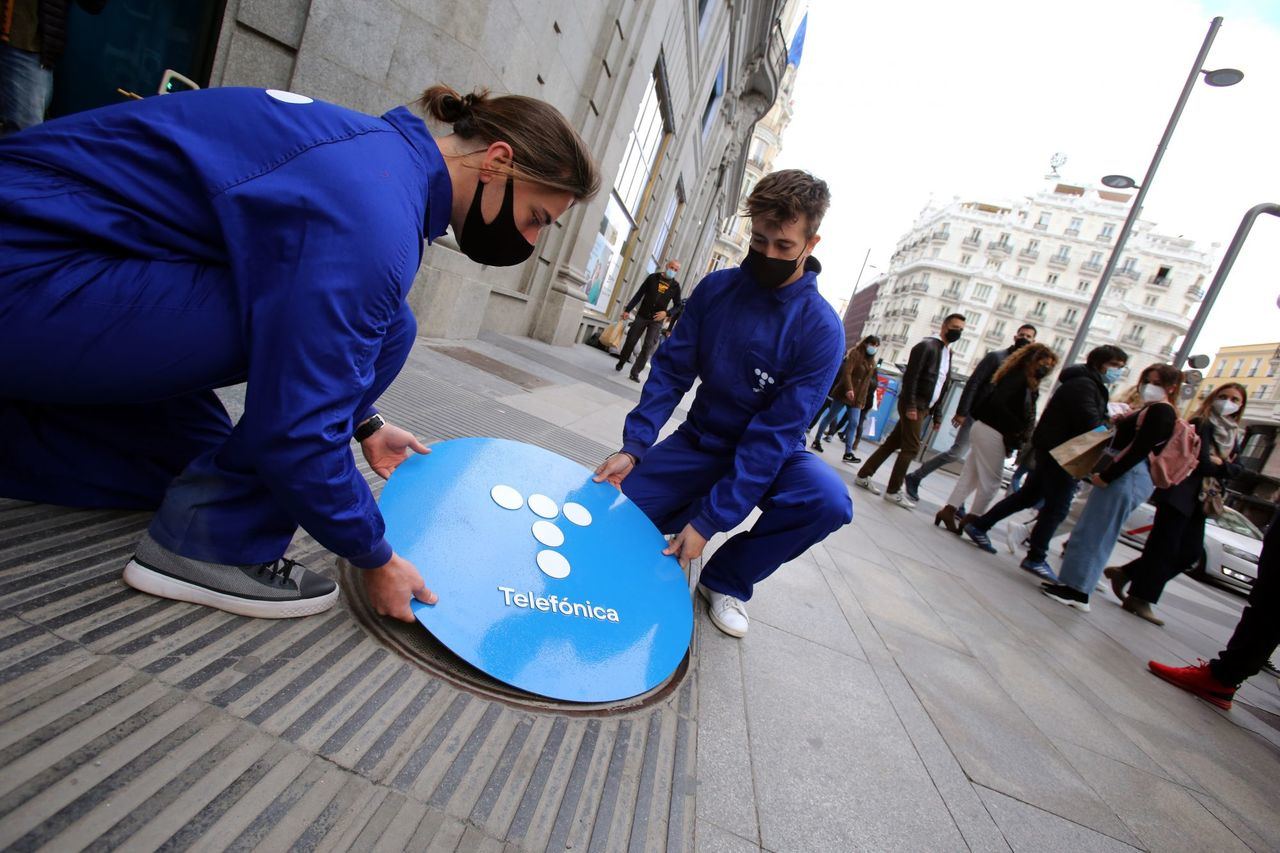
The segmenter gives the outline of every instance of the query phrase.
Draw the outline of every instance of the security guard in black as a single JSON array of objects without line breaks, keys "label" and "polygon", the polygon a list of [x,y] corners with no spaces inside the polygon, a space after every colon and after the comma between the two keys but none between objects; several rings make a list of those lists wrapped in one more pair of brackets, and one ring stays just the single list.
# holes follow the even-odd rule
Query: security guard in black
[{"label": "security guard in black", "polygon": [[658,345],[663,324],[682,304],[680,284],[675,277],[680,268],[679,261],[672,260],[668,262],[661,273],[656,272],[646,277],[635,294],[625,307],[624,318],[639,305],[636,317],[629,329],[615,369],[620,372],[630,358],[638,341],[643,335],[644,343],[630,373],[630,378],[639,383],[639,375]]}]

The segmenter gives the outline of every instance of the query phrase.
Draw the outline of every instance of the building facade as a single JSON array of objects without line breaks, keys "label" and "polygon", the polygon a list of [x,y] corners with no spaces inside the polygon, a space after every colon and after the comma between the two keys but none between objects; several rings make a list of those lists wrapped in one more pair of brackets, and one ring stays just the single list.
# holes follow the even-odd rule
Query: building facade
[{"label": "building facade", "polygon": [[868,287],[863,288],[852,295],[847,305],[842,313],[846,344],[850,347],[865,335],[871,333],[867,326],[871,311],[878,297],[881,280],[875,280]]},{"label": "building facade", "polygon": [[[904,363],[912,344],[935,331],[946,314],[957,312],[967,315],[966,333],[953,349],[953,369],[966,374],[988,350],[1008,345],[1020,323],[1036,325],[1039,339],[1064,357],[1076,334],[1128,209],[1129,195],[1086,186],[1051,183],[1034,195],[1009,205],[957,200],[944,206],[925,208],[894,250],[889,271],[877,279],[878,293],[866,322],[866,331],[879,334],[887,361]],[[1086,350],[1105,343],[1118,344],[1130,354],[1131,378],[1151,364],[1170,360],[1189,325],[1189,316],[1203,295],[1211,258],[1189,239],[1160,235],[1149,221],[1137,221],[1086,338]]]},{"label": "building facade", "polygon": [[[768,112],[754,127],[748,149],[740,193],[733,208],[721,223],[707,265],[696,268],[703,274],[727,267],[738,266],[746,255],[750,240],[750,219],[740,214],[746,199],[760,178],[773,171],[774,163],[781,150],[783,135],[793,116],[793,93],[807,27],[807,13],[791,38],[786,67],[783,76],[780,95]],[[785,32],[790,32],[798,5],[788,2],[784,8],[782,22]]]},{"label": "building facade", "polygon": [[1205,374],[1199,390],[1199,397],[1204,398],[1216,387],[1229,382],[1236,382],[1248,389],[1248,405],[1259,410],[1270,409],[1274,394],[1280,384],[1280,342],[1248,345],[1230,346],[1220,349]]},{"label": "building facade", "polygon": [[204,86],[250,86],[286,89],[375,115],[415,100],[427,86],[441,82],[466,92],[476,88],[539,97],[560,109],[580,131],[600,166],[604,188],[594,201],[570,209],[554,227],[545,230],[530,261],[516,268],[480,267],[464,257],[448,235],[427,249],[410,299],[423,336],[468,338],[488,329],[567,345],[617,312],[618,301],[667,255],[685,258],[687,270],[706,267],[717,227],[738,201],[752,127],[771,108],[781,88],[788,48],[780,23],[785,0],[476,0],[463,3],[434,0],[199,0],[178,4],[162,0],[110,3],[94,18],[72,5],[71,34],[96,41],[59,77],[60,97],[66,112],[121,100],[114,88],[123,84],[144,95],[153,93],[165,66]]}]

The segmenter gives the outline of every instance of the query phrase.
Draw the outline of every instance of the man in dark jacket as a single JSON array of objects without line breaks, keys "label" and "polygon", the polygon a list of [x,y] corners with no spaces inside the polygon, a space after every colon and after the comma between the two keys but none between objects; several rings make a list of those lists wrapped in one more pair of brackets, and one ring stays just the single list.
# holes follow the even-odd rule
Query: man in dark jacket
[{"label": "man in dark jacket", "polygon": [[[71,0],[0,0],[0,137],[43,122],[53,92],[53,70],[65,48]],[[91,14],[98,14],[106,4],[106,0],[77,0],[79,6]]]},{"label": "man in dark jacket", "polygon": [[615,370],[620,372],[626,364],[640,338],[644,335],[644,343],[629,374],[630,380],[640,382],[639,374],[658,345],[663,326],[670,313],[679,311],[682,306],[681,287],[676,277],[681,267],[678,260],[669,260],[661,274],[655,272],[646,278],[625,308],[622,317],[625,321],[636,310],[636,318],[628,330]]},{"label": "man in dark jacket", "polygon": [[991,553],[996,551],[987,534],[996,523],[1043,500],[1043,505],[1031,534],[1027,554],[1019,567],[1055,584],[1058,579],[1046,559],[1050,540],[1068,513],[1073,496],[1075,479],[1054,460],[1050,451],[1069,439],[1105,425],[1110,421],[1107,408],[1109,397],[1108,386],[1122,379],[1128,355],[1118,347],[1105,344],[1090,351],[1085,365],[1075,365],[1062,370],[1059,386],[1049,401],[1032,436],[1036,465],[1020,490],[1000,501],[982,516],[964,527],[964,533],[983,549]]},{"label": "man in dark jacket", "polygon": [[911,461],[919,450],[924,416],[932,411],[935,423],[939,422],[938,404],[942,398],[950,368],[950,346],[960,338],[965,325],[965,316],[951,313],[944,320],[937,335],[922,340],[912,348],[899,392],[898,401],[899,419],[895,427],[857,473],[856,484],[876,494],[880,491],[869,478],[895,452],[899,452],[884,497],[906,508],[912,508],[916,505],[902,490],[905,475]]},{"label": "man in dark jacket", "polygon": [[1036,341],[1037,328],[1030,324],[1024,324],[1016,330],[1014,342],[1010,347],[988,352],[980,361],[966,384],[957,406],[952,422],[958,429],[952,445],[949,449],[933,457],[907,476],[904,481],[908,496],[915,501],[919,501],[918,490],[923,479],[946,464],[963,460],[967,454],[969,446],[969,432],[972,426],[972,412],[990,388],[992,377],[1007,358],[1019,348]]}]

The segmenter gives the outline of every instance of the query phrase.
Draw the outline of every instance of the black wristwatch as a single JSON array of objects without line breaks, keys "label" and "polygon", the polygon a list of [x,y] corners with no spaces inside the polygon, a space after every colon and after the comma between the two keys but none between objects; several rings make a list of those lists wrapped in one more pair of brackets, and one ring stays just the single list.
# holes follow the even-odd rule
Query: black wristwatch
[{"label": "black wristwatch", "polygon": [[365,421],[355,430],[354,439],[358,442],[362,442],[368,438],[375,432],[383,427],[386,423],[385,419],[379,414],[375,414]]}]

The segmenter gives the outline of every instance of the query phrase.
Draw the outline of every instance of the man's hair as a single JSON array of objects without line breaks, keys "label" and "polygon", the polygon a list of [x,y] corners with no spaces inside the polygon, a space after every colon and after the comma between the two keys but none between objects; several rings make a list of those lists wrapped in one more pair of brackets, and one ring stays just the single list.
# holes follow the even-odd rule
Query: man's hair
[{"label": "man's hair", "polygon": [[1033,335],[1038,336],[1038,329],[1033,325],[1029,323],[1025,323],[1020,325],[1016,331],[1020,331],[1024,329],[1030,329]]},{"label": "man's hair", "polygon": [[946,316],[943,321],[944,325],[954,320],[966,321],[965,315],[958,313],[953,313]]},{"label": "man's hair", "polygon": [[796,220],[803,214],[807,219],[807,236],[815,235],[830,204],[830,194],[828,186],[825,182],[802,170],[788,169],[768,174],[759,180],[746,200],[743,209],[747,216],[785,225]]},{"label": "man's hair", "polygon": [[1128,354],[1119,347],[1112,345],[1102,345],[1091,350],[1088,355],[1086,361],[1087,366],[1096,370],[1101,370],[1106,363],[1113,361],[1119,361],[1125,363],[1129,360]]}]

